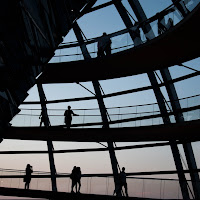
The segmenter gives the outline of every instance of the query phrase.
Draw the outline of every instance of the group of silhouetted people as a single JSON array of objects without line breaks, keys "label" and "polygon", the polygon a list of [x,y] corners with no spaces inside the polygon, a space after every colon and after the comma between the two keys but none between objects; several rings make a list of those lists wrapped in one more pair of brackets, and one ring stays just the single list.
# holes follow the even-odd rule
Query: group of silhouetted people
[{"label": "group of silhouetted people", "polygon": [[[103,57],[111,55],[111,41],[110,36],[109,36],[104,32],[102,36],[98,39],[97,47],[98,49],[97,53],[97,57],[103,58]],[[163,15],[160,13],[158,13],[158,33],[159,35],[163,33],[167,30],[173,26],[173,20],[170,18],[169,18],[167,23],[165,23],[164,19],[164,15]],[[181,14],[184,18],[190,11],[187,8],[184,2],[185,1],[176,0],[172,0],[172,2],[177,9]],[[136,46],[141,44],[140,32],[139,27],[140,29],[138,22],[136,22],[134,26],[130,29],[133,35],[133,41],[135,45]],[[147,35],[147,40],[149,40],[148,36]]]},{"label": "group of silhouetted people", "polygon": [[[111,55],[111,42],[112,44],[110,37],[104,32],[102,36],[99,38],[97,46],[98,48],[97,56],[100,58]],[[76,167],[75,165],[70,176],[72,183],[71,188],[71,192],[74,192],[74,186],[75,188],[76,193],[80,193],[81,183],[81,171],[80,167]],[[163,33],[171,27],[173,26],[173,20],[169,17],[167,24],[165,24],[164,19],[164,15],[158,14],[158,34],[162,34]],[[127,186],[125,169],[123,166],[122,170],[119,175],[119,183],[118,188],[115,189],[115,193],[118,194],[122,192],[122,190],[123,186],[125,190],[125,194],[128,198],[128,190]],[[72,111],[70,106],[68,106],[68,108],[64,113],[65,118],[64,121],[67,128],[68,129],[70,129],[72,121],[72,116],[78,116],[78,114],[76,114]],[[172,0],[172,2],[177,9],[181,14],[184,17],[190,12],[186,7],[183,1],[180,4],[180,0]],[[31,180],[31,175],[33,171],[32,168],[31,164],[27,164],[26,170],[26,174],[24,178],[25,185],[25,189],[29,189],[29,185]],[[133,29],[131,30],[135,33],[136,39],[139,38],[140,34],[139,31],[139,27],[136,22],[135,28],[137,29]],[[40,118],[41,118],[40,127],[44,122],[44,117],[42,112]],[[136,41],[133,42],[136,43],[141,44]]]},{"label": "group of silhouetted people", "polygon": [[[126,179],[125,167],[122,167],[122,171],[119,173],[118,180],[118,188],[115,189],[114,194],[116,193],[117,196],[124,196],[128,197],[128,189]],[[74,193],[74,187],[76,193],[80,193],[81,183],[81,171],[80,167],[74,166],[70,175],[70,178],[72,182],[71,187],[71,193]],[[123,189],[124,188],[125,193],[124,195]]]},{"label": "group of silhouetted people", "polygon": [[[67,110],[65,110],[64,115],[65,119],[64,117],[64,122],[68,130],[69,129],[70,129],[72,121],[72,116],[79,116],[79,115],[74,113],[71,109],[71,105],[70,107],[69,105]],[[43,111],[42,111],[39,117],[40,121],[40,126],[41,128],[42,124],[45,124],[45,119]]]},{"label": "group of silhouetted people", "polygon": [[[97,56],[97,57],[101,57],[100,58],[111,55],[111,41],[110,36],[108,36],[104,31],[103,35],[98,39],[97,49],[98,47]],[[164,19],[164,15],[163,15],[159,13],[158,16],[158,33],[159,35],[163,33],[167,30],[173,26],[173,21],[170,17],[165,25]],[[172,0],[172,2],[177,9],[181,14],[184,18],[190,11],[187,8],[184,2],[185,1],[176,0]],[[139,25],[136,21],[135,26],[130,29],[132,31],[134,38],[133,36],[133,41],[135,45],[136,46],[140,44],[141,44],[140,32],[139,27]],[[147,40],[149,39],[147,36]]]},{"label": "group of silhouetted people", "polygon": [[[70,179],[72,180],[71,190],[72,194],[74,192],[73,190],[75,186],[75,188],[76,193],[78,193],[80,192],[81,184],[81,171],[80,167],[77,167],[75,165],[70,175]],[[25,171],[25,175],[23,180],[25,183],[25,189],[29,189],[31,180],[31,178],[33,171],[33,167],[29,164],[27,164]]]},{"label": "group of silhouetted people", "polygon": [[[80,167],[74,166],[70,175],[70,178],[72,182],[71,187],[71,193],[77,192],[75,193],[80,193],[81,183],[81,171]],[[124,196],[128,197],[128,189],[126,179],[125,167],[122,167],[122,171],[119,173],[118,180],[118,188],[115,189],[114,194],[116,193],[117,196]],[[124,195],[123,189],[124,187],[125,193]],[[75,187],[75,192],[74,190]]]},{"label": "group of silhouetted people", "polygon": [[[82,174],[81,172],[81,168],[77,166],[74,166],[70,175],[71,183],[71,193],[80,193],[81,185],[81,178]],[[128,189],[126,179],[125,167],[122,167],[122,171],[120,173],[118,177],[118,183],[117,188],[115,188],[114,194],[116,193],[117,196],[124,196],[123,187],[125,191],[125,196],[128,197]],[[30,185],[31,180],[31,176],[33,172],[33,167],[29,164],[27,164],[25,172],[24,180],[25,184],[25,189],[28,190]],[[74,190],[75,187],[75,192]]]},{"label": "group of silhouetted people", "polygon": [[71,189],[71,193],[74,193],[74,186],[75,188],[76,193],[80,193],[81,183],[81,171],[80,167],[74,166],[70,175],[70,178],[72,182]]},{"label": "group of silhouetted people", "polygon": [[[157,13],[158,17],[158,33],[159,35],[164,33],[166,31],[173,26],[173,22],[172,18],[169,18],[166,24],[165,21],[165,14],[163,13]],[[172,2],[177,9],[180,13],[182,17],[186,17],[189,12],[190,12],[187,8],[184,2],[185,1],[176,0],[172,0]]]}]

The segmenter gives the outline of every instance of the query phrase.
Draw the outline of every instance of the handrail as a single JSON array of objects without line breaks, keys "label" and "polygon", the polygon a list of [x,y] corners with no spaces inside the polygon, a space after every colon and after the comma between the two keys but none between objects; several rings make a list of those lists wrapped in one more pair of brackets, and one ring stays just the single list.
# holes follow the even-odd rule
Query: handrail
[{"label": "handrail", "polygon": [[[150,111],[148,112],[144,112],[136,113],[138,112],[132,113],[125,113],[113,114],[109,114],[109,116],[122,116],[127,115],[142,114],[146,114],[153,113]],[[99,114],[100,115],[95,114],[97,115],[93,114],[88,115],[86,114],[82,115],[80,114],[77,116],[83,116],[87,117],[85,116],[89,117],[102,116]],[[22,116],[40,116],[40,114],[20,114],[20,113],[17,115]],[[64,116],[60,114],[61,115],[54,115],[50,114],[48,116],[50,117],[51,116],[53,117]],[[154,113],[161,112],[159,111],[154,111],[152,112]],[[74,110],[76,110],[75,108]]]},{"label": "handrail", "polygon": [[[175,170],[167,170],[165,171],[155,171],[139,172],[126,173],[126,176],[133,176],[150,175],[162,175],[177,174],[177,171]],[[83,174],[80,176],[85,177],[113,177],[113,174],[106,173],[102,174],[104,173],[100,174]],[[0,175],[0,178],[24,178],[24,175]],[[49,178],[52,176],[49,174],[45,175],[33,175],[30,177],[35,178]],[[65,177],[70,177],[70,174],[67,174],[64,173],[60,174],[56,174],[57,179],[58,178]],[[192,171],[190,170],[183,170],[184,173],[189,173]],[[195,169],[197,170],[191,170],[195,172],[200,172],[200,169]],[[169,180],[171,179],[166,179]],[[188,181],[190,181],[189,179]]]},{"label": "handrail", "polygon": [[[154,88],[151,86],[143,86],[145,87],[136,88],[128,90],[121,91],[113,93],[102,95],[103,98],[108,98],[116,96],[125,95],[123,94],[128,94],[136,92],[139,92],[152,89]],[[59,103],[68,102],[80,101],[93,100],[97,98],[94,96],[89,96],[87,97],[83,97],[67,99],[51,100],[46,101],[46,105],[47,104]],[[179,77],[167,82],[168,83],[174,83],[188,79],[196,76],[200,75],[200,72],[194,72],[180,77]],[[22,105],[31,104],[40,104],[40,101],[29,101],[21,103]],[[161,87],[165,85],[166,83],[166,82],[164,83],[159,83],[158,86]]]},{"label": "handrail", "polygon": [[[123,123],[139,121],[144,120],[160,118],[162,117],[161,113],[156,111],[159,114],[154,114],[142,116],[129,118],[123,119],[114,120],[110,121],[109,122],[110,125],[115,124],[119,124]],[[166,116],[171,116],[176,114],[180,112],[181,113],[187,112],[200,109],[200,105],[196,105],[198,106],[186,107],[188,108],[183,108],[175,112],[168,112]],[[71,127],[82,127],[97,126],[101,126],[104,124],[101,122],[90,122],[88,123],[80,123],[72,124]],[[55,125],[52,127],[66,127],[63,125]],[[140,113],[136,113],[139,115],[140,115]],[[151,112],[154,113],[156,112]]]},{"label": "handrail", "polygon": [[[138,121],[142,120],[158,118],[162,117],[162,115],[160,114],[156,114],[152,115],[144,116],[140,117],[136,117],[125,119],[109,121],[110,126],[112,124],[116,124],[130,122]],[[92,123],[76,124],[72,124],[71,127],[79,127],[88,126],[103,125],[103,123],[101,122],[94,122]],[[196,106],[188,108],[184,108],[179,111],[181,112],[186,112],[194,110],[200,109],[200,105],[198,106]],[[170,116],[175,114],[175,112],[167,112],[169,113],[165,116]],[[62,127],[64,126],[60,126],[58,127]]]},{"label": "handrail", "polygon": [[[155,15],[141,22],[137,23],[138,28],[139,27],[143,27],[146,24],[150,23],[157,20],[161,15],[162,17],[174,11],[174,7],[176,7],[172,2],[172,4],[160,12],[155,14]],[[68,43],[61,43],[61,47],[60,45],[57,49],[65,49],[73,47],[75,47],[79,46],[78,42],[76,41]],[[108,34],[108,37],[112,38],[116,36],[124,34],[129,32],[129,29],[124,29],[110,34]],[[93,38],[85,40],[84,39],[84,44],[88,45],[89,44],[97,42],[101,37],[101,36]],[[70,54],[68,55],[55,55],[54,57],[72,56],[75,55],[83,55],[81,54]],[[124,46],[122,47],[114,48],[113,50],[115,49],[124,48]],[[97,53],[95,52],[89,52],[92,53]],[[110,3],[107,4],[110,5]],[[132,29],[134,27],[133,25]]]},{"label": "handrail", "polygon": [[[108,107],[107,110],[112,109],[120,109],[124,108],[139,107],[153,105],[159,104],[157,102],[155,103],[142,104],[134,105],[122,106],[112,107]],[[184,97],[179,99],[173,102],[184,100],[187,99],[195,98],[193,97],[199,97],[200,95],[200,94],[195,94],[197,95],[193,95],[188,97]],[[85,109],[72,109],[77,111],[84,110],[99,110],[99,108],[89,108]],[[67,109],[47,109],[50,111],[64,111]],[[21,110],[40,110],[42,109],[26,108],[21,108]],[[127,113],[130,114],[139,114],[137,113]],[[149,112],[142,112],[145,113],[151,113]],[[172,101],[166,101],[169,103]],[[90,115],[93,116],[95,115]]]},{"label": "handrail", "polygon": [[[122,115],[120,116],[126,115],[130,115],[137,114],[137,115],[153,113],[160,113],[160,111],[155,111],[151,112],[145,112],[133,113],[129,113],[109,114],[111,116],[118,116]],[[40,116],[40,114],[17,114],[20,116]],[[200,108],[198,106],[194,106],[194,107],[187,108],[187,111],[185,112],[195,110]],[[96,116],[102,116],[100,115],[78,115],[81,116],[93,117]],[[50,114],[47,116],[51,117],[49,116],[55,116],[53,117],[60,116],[64,116],[62,115],[52,115]],[[159,118],[160,114],[156,115],[151,115],[154,116],[158,116]],[[181,111],[184,111],[185,109],[186,108],[182,108]],[[149,116],[144,116],[147,117]],[[143,116],[142,118],[144,118]]]}]

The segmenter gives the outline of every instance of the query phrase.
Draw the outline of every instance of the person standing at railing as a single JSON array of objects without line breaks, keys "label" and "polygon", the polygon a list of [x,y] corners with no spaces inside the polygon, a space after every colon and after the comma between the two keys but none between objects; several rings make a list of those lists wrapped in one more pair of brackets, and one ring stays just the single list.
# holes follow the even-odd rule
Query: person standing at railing
[{"label": "person standing at railing", "polygon": [[74,113],[71,109],[71,106],[68,106],[68,110],[66,110],[64,114],[65,118],[65,123],[67,127],[67,129],[70,129],[72,120],[72,116],[79,116],[79,115]]},{"label": "person standing at railing", "polygon": [[25,189],[29,189],[29,187],[31,180],[31,175],[33,172],[32,166],[29,164],[27,164],[26,169],[26,173],[24,179],[25,185]]},{"label": "person standing at railing", "polygon": [[[74,193],[73,187],[74,188],[75,186],[76,194],[77,192],[80,193],[81,183],[81,172],[80,167],[78,167],[74,166],[71,175],[70,173],[70,178],[72,181],[71,189],[71,193]],[[76,187],[79,186],[78,188]]]},{"label": "person standing at railing", "polygon": [[120,179],[121,189],[121,191],[123,186],[125,190],[125,194],[127,198],[128,196],[128,191],[126,179],[125,167],[122,167],[122,170],[119,175]]},{"label": "person standing at railing", "polygon": [[[42,126],[42,122],[43,123],[45,127],[45,120],[44,111],[42,109],[40,116],[39,115],[40,123],[40,127]],[[50,126],[50,122],[48,121],[49,126]]]},{"label": "person standing at railing", "polygon": [[104,57],[105,55],[107,56],[111,55],[111,42],[112,44],[110,37],[104,32],[100,39],[99,38],[97,46],[98,48],[97,56],[100,57]]},{"label": "person standing at railing", "polygon": [[72,182],[71,187],[71,193],[74,193],[73,189],[76,185],[76,191],[77,193],[77,188],[76,175],[76,168],[78,167],[74,166],[70,175],[70,178]]},{"label": "person standing at railing", "polygon": [[41,113],[39,117],[40,121],[40,128],[42,126],[42,122],[44,125],[44,120],[43,111],[41,111]]},{"label": "person standing at railing", "polygon": [[186,8],[184,1],[183,0],[180,4],[180,0],[172,0],[172,2],[176,7],[184,18],[190,11]]}]

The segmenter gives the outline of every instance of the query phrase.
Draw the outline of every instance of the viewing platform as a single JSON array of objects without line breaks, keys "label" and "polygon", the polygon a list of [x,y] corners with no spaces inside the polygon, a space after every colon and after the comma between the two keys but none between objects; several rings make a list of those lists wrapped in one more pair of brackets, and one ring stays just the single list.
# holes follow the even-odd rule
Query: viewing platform
[{"label": "viewing platform", "polygon": [[163,141],[176,140],[191,141],[200,140],[200,136],[199,132],[200,126],[200,119],[195,121],[191,121],[182,123],[178,123],[165,125],[159,125],[139,127],[115,128],[105,129],[101,128],[77,129],[68,129],[65,127],[51,127],[47,128],[43,127],[12,127],[8,128],[5,132],[4,139],[9,139],[32,140],[41,140],[45,141],[49,140],[56,141],[66,141],[89,142],[109,142],[107,141],[116,142],[131,142],[154,141]]},{"label": "viewing platform", "polygon": [[[89,60],[82,60],[69,62],[49,63],[45,65],[44,70],[37,80],[37,83],[45,84],[56,83],[71,83],[79,81],[80,82],[109,79],[135,75],[161,69],[175,65],[178,65],[189,60],[195,59],[200,56],[200,37],[199,39],[200,30],[197,26],[200,16],[200,5],[199,3],[190,14],[173,27],[172,27],[164,33],[142,44],[129,49],[118,52],[104,58],[93,58]],[[99,69],[98,71],[94,70],[95,65],[95,69]],[[157,19],[155,16],[153,20]]]}]

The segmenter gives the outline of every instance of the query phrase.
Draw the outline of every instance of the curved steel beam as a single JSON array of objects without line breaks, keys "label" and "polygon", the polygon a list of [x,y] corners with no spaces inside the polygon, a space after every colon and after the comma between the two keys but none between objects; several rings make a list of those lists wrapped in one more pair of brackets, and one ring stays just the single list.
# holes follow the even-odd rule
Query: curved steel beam
[{"label": "curved steel beam", "polygon": [[98,128],[82,129],[71,129],[69,130],[65,128],[61,127],[51,127],[47,128],[41,127],[11,127],[7,129],[4,133],[4,139],[9,139],[32,140],[40,140],[44,141],[48,140],[57,141],[67,141],[90,142],[109,142],[107,141],[116,142],[130,142],[153,141],[165,141],[176,140],[195,141],[193,140],[199,141],[200,139],[199,128],[200,130],[200,120],[193,121],[181,123],[163,125],[159,125],[140,127],[118,128],[102,129]]},{"label": "curved steel beam", "polygon": [[[189,60],[194,59],[200,56],[200,45],[198,45],[200,42],[200,29],[197,28],[198,20],[200,17],[200,3],[188,16],[175,26],[173,27],[165,33],[149,41],[144,44],[138,46],[112,55],[103,59],[98,58],[94,58],[89,61],[82,60],[64,63],[50,63],[46,65],[44,71],[38,79],[37,81],[41,83],[62,83],[79,82],[109,79],[122,77],[134,75],[143,73],[164,68],[178,64]],[[97,73],[96,68],[102,69]]]},{"label": "curved steel beam", "polygon": [[[102,94],[103,98],[108,98],[116,96],[128,94],[133,93],[139,92],[152,89],[152,86],[144,86],[144,87],[121,91],[107,94],[103,95]],[[46,101],[46,104],[60,103],[67,102],[82,101],[89,100],[93,100],[97,98],[94,96],[89,96],[87,97],[83,97],[67,99],[52,100]],[[176,78],[171,81],[168,82],[170,83],[174,83],[188,79],[196,76],[200,75],[200,71],[189,74]],[[20,104],[23,104],[21,105],[28,104],[40,104],[40,102],[38,101],[27,101]],[[164,86],[166,82],[164,83],[160,83],[159,86],[160,87]]]}]

